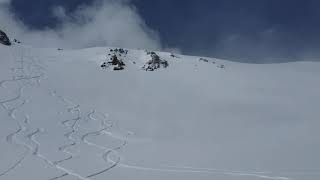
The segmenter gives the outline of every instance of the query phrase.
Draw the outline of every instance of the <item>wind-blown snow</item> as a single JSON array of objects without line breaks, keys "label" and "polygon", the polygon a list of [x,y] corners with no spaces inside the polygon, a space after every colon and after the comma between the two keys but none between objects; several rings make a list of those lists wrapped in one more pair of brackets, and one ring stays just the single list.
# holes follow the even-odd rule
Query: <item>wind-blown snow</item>
[{"label": "wind-blown snow", "polygon": [[320,178],[320,141],[319,136],[320,78],[320,63],[306,62],[260,65],[235,63],[216,59],[195,57],[179,55],[172,56],[168,53],[156,52],[160,57],[168,61],[169,67],[150,72],[140,69],[150,57],[142,50],[130,50],[125,58],[126,68],[122,71],[113,71],[109,68],[103,70],[100,66],[105,60],[111,48],[95,48],[79,50],[38,49],[22,45],[14,45],[10,47],[0,46],[0,180],[18,180],[22,179],[47,180],[151,179],[194,180],[192,179],[247,180],[272,179],[277,180],[314,180]]}]

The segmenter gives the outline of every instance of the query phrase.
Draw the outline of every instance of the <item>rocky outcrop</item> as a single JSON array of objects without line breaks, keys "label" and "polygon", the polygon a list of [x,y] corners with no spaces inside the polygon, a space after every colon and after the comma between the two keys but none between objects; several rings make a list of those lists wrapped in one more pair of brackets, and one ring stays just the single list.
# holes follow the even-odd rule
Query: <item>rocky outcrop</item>
[{"label": "rocky outcrop", "polygon": [[117,48],[115,49],[110,49],[109,52],[108,57],[110,57],[109,61],[104,62],[101,66],[101,68],[106,69],[109,67],[113,67],[114,72],[115,71],[124,70],[124,69],[126,65],[123,61],[122,58],[125,58],[129,51],[121,48]]},{"label": "rocky outcrop", "polygon": [[175,58],[181,58],[175,54],[172,53],[171,52],[170,57]]},{"label": "rocky outcrop", "polygon": [[0,29],[0,43],[4,45],[10,46],[11,44],[10,40],[6,34],[2,31]]},{"label": "rocky outcrop", "polygon": [[113,70],[123,70],[125,65],[124,62],[115,55],[113,55],[108,63],[109,64],[113,66],[114,66]]},{"label": "rocky outcrop", "polygon": [[204,58],[200,58],[199,61],[205,62],[208,63],[209,61],[209,60]]},{"label": "rocky outcrop", "polygon": [[225,69],[225,65],[219,65],[216,67],[223,69]]},{"label": "rocky outcrop", "polygon": [[147,52],[147,54],[151,56],[151,60],[147,61],[147,63],[141,68],[147,71],[155,71],[157,69],[162,68],[160,67],[167,68],[169,66],[168,62],[166,60],[162,60],[159,55],[158,55],[154,52]]},{"label": "rocky outcrop", "polygon": [[104,62],[101,66],[101,68],[105,69],[111,66],[113,66],[113,70],[117,71],[119,70],[123,70],[125,66],[125,64],[122,60],[117,57],[117,55],[112,55],[112,58],[111,56],[110,61],[106,62]]}]

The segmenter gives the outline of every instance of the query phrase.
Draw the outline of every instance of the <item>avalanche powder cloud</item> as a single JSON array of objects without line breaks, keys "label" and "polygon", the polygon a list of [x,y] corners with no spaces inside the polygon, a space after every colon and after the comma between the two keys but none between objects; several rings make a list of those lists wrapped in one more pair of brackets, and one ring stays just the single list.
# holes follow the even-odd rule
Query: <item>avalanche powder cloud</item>
[{"label": "avalanche powder cloud", "polygon": [[69,13],[65,11],[63,7],[55,7],[52,9],[52,13],[61,23],[57,28],[41,30],[32,30],[20,21],[14,17],[14,12],[10,11],[10,0],[0,0],[0,29],[4,30],[10,37],[15,37],[27,44],[30,44],[36,47],[52,47],[75,48],[81,48],[97,46],[119,46],[131,48],[162,49],[158,34],[147,26],[144,21],[139,15],[129,1],[123,0],[116,1],[110,0],[105,0],[97,1],[92,5],[79,7],[75,12]]}]

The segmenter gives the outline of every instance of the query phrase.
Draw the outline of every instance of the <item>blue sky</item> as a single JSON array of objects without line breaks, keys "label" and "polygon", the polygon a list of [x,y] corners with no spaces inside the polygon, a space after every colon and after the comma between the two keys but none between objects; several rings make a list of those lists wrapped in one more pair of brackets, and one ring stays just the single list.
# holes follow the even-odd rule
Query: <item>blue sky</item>
[{"label": "blue sky", "polygon": [[[211,0],[131,0],[129,6],[134,6],[142,18],[149,27],[158,33],[162,44],[167,47],[179,48],[184,54],[211,56],[243,61],[258,62],[281,61],[288,58],[292,60],[298,60],[302,58],[307,58],[315,60],[320,56],[320,38],[319,34],[320,30],[320,11],[318,10],[320,6],[320,1],[314,0]],[[93,1],[83,0],[12,0],[10,9],[14,14],[30,28],[37,29],[41,29],[49,27],[54,28],[59,25],[59,20],[50,13],[47,13],[55,6],[61,6],[65,8],[66,12],[72,12],[80,6],[91,5]]]}]

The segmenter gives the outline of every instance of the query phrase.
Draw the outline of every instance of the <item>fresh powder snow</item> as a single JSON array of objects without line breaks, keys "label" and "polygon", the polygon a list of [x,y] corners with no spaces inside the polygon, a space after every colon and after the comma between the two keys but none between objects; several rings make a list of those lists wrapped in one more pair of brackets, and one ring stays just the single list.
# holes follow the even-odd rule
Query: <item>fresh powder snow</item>
[{"label": "fresh powder snow", "polygon": [[103,180],[107,179],[158,180],[214,180],[320,180],[320,62],[297,62],[277,64],[245,64],[211,58],[188,56],[163,52],[105,47],[75,50],[34,48],[21,43],[14,43],[10,46],[0,45],[0,180]]}]

